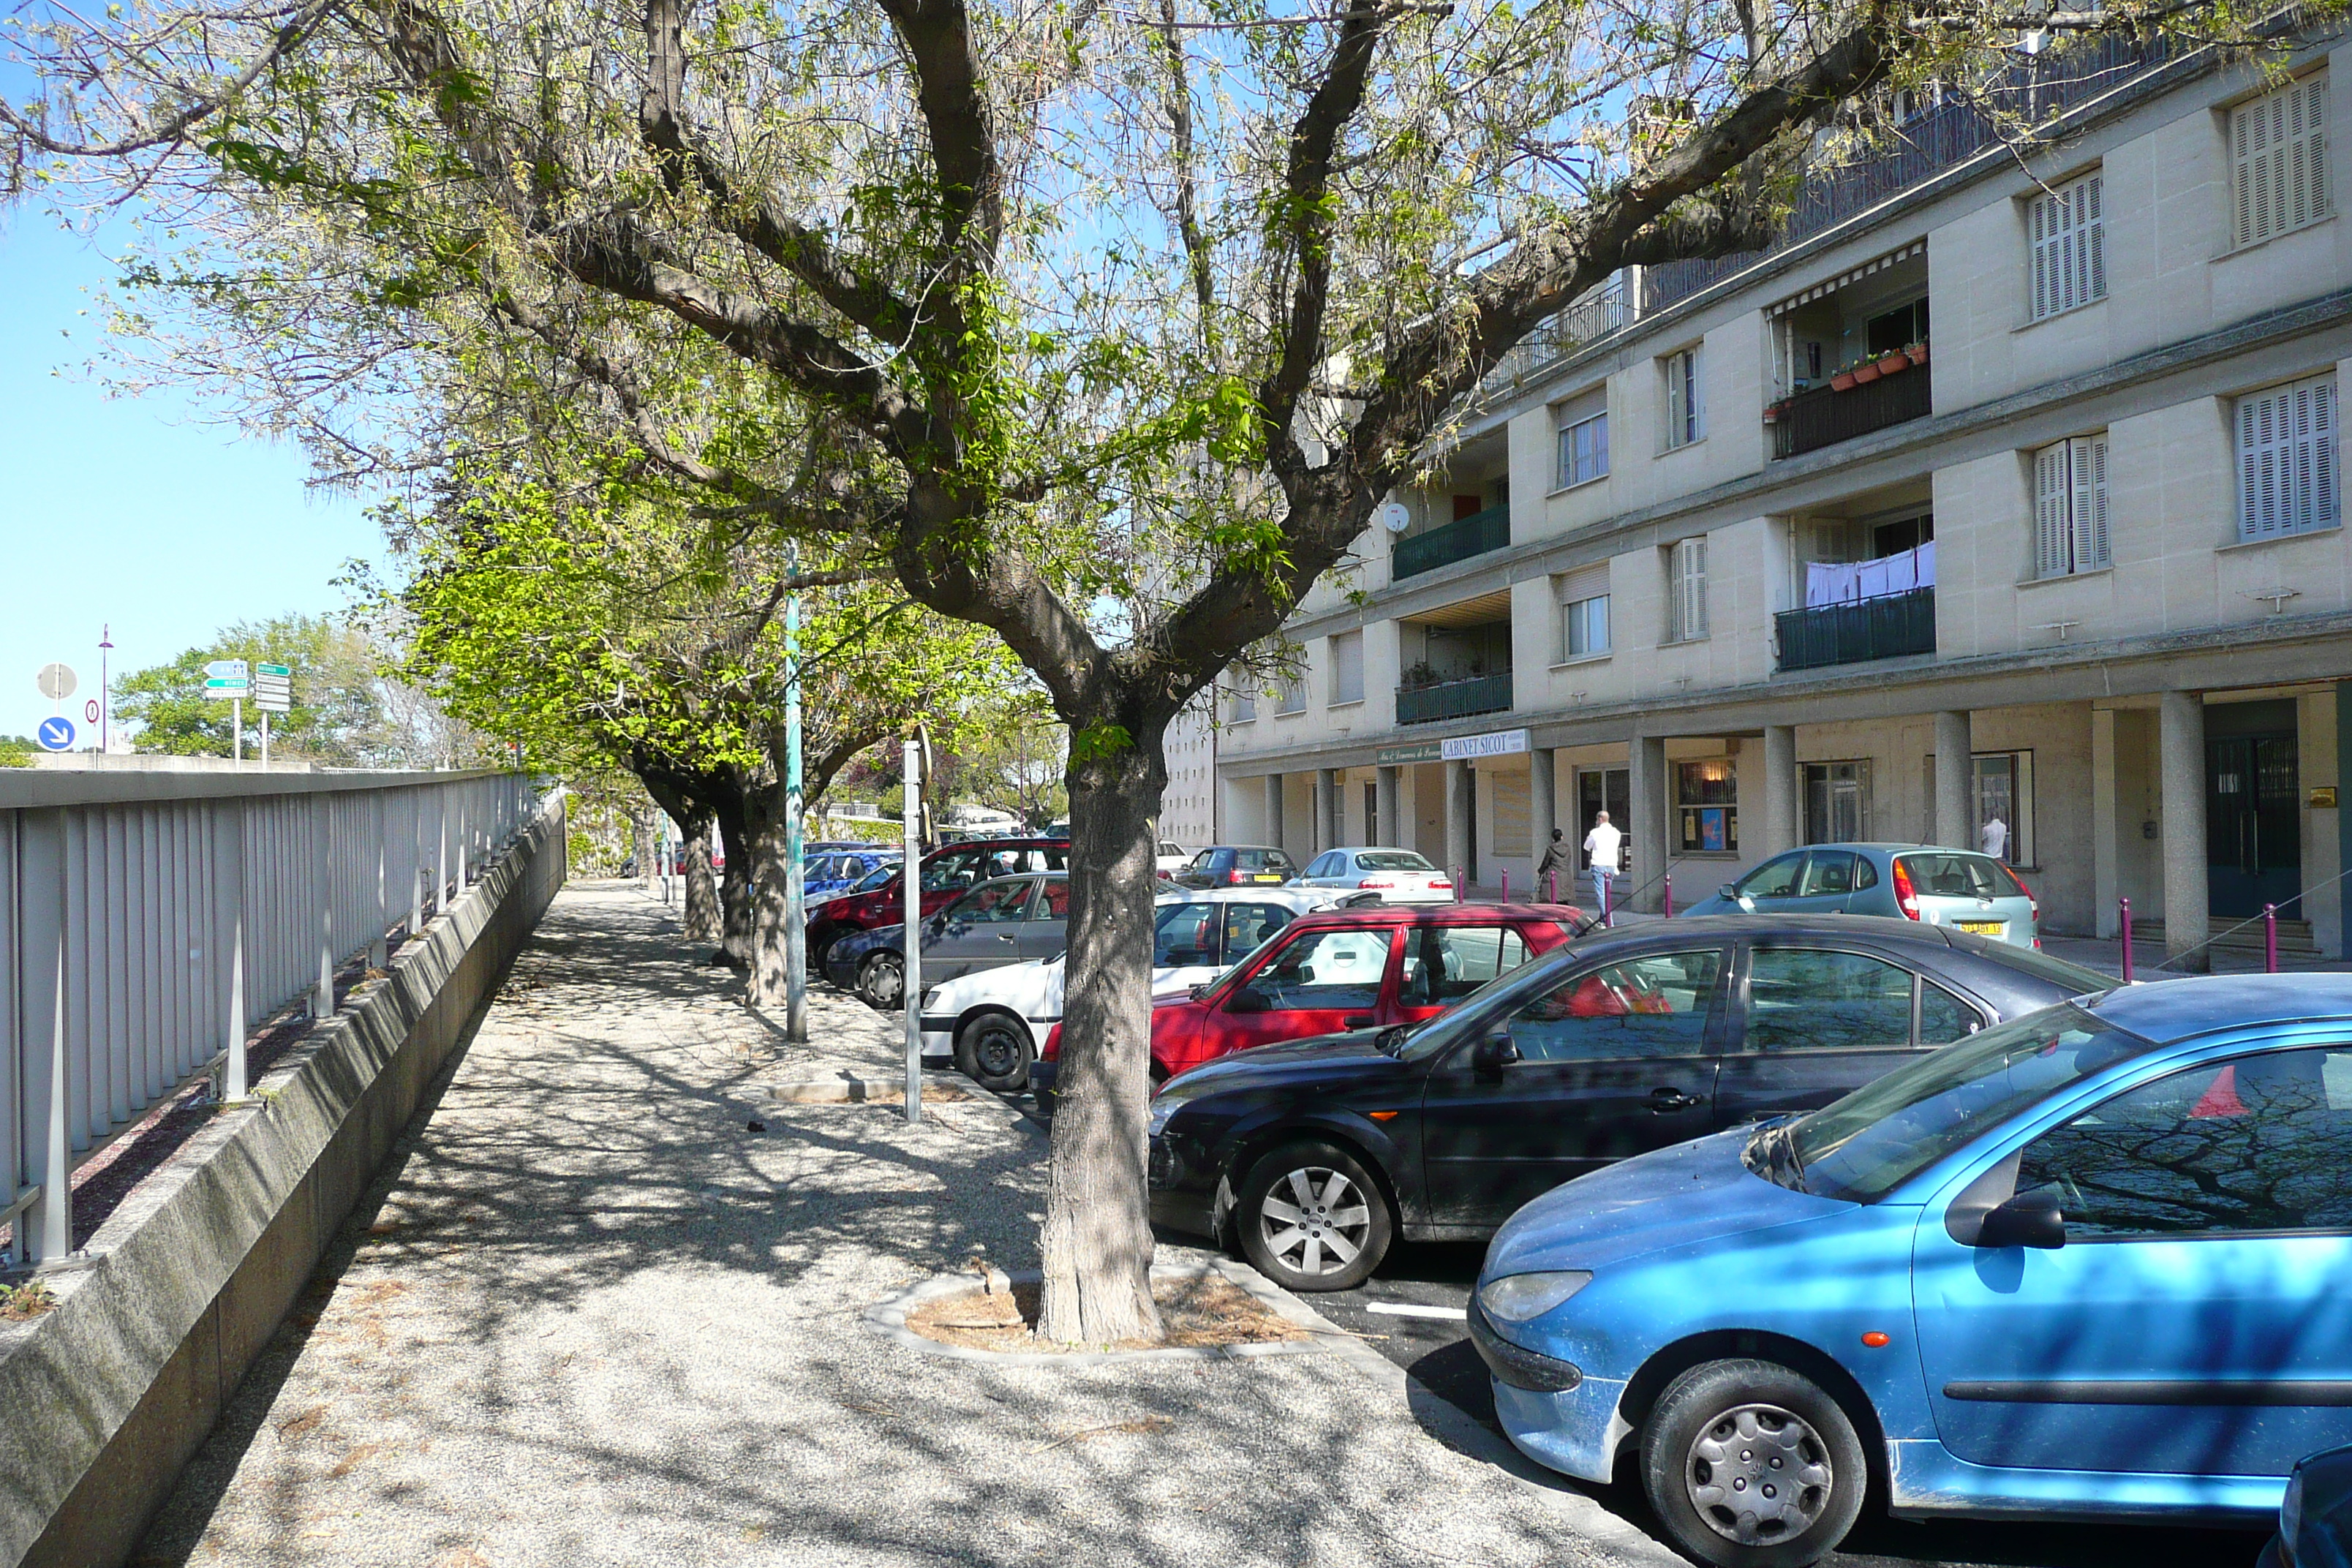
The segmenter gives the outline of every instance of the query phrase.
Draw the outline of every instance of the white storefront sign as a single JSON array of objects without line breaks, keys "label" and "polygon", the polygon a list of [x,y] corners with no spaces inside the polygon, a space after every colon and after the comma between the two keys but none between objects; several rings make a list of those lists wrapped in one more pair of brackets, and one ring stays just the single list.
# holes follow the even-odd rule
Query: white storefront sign
[{"label": "white storefront sign", "polygon": [[1523,729],[1446,739],[1442,742],[1442,758],[1446,761],[1467,760],[1528,752],[1529,749],[1529,731]]}]

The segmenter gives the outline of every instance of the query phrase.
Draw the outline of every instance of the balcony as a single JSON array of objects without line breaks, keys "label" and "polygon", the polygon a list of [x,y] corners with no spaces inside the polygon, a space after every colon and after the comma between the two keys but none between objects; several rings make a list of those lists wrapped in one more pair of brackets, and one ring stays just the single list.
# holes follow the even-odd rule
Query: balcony
[{"label": "balcony", "polygon": [[1397,541],[1392,549],[1392,579],[1403,579],[1502,548],[1508,543],[1508,505],[1491,507],[1420,535]]},{"label": "balcony", "polygon": [[1775,618],[1780,651],[1779,668],[1787,672],[1936,652],[1935,589],[1924,588],[1850,603],[1780,613]]},{"label": "balcony", "polygon": [[1931,413],[1930,379],[1924,363],[1843,392],[1825,385],[1798,394],[1785,402],[1774,428],[1775,459],[1786,458],[1847,441],[1896,425],[1927,416]]},{"label": "balcony", "polygon": [[1513,706],[1512,674],[1507,670],[1494,674],[1478,676],[1413,688],[1400,688],[1396,694],[1396,721],[1399,725],[1423,723],[1508,710]]}]

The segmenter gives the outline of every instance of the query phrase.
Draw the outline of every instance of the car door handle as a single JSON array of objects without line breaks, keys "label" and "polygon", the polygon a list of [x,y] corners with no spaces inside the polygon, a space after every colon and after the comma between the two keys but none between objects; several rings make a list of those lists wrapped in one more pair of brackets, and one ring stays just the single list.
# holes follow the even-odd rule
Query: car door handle
[{"label": "car door handle", "polygon": [[997,938],[1000,942],[1013,942],[1017,941],[1017,935],[1013,933],[999,933]]},{"label": "car door handle", "polygon": [[1368,1027],[1378,1022],[1375,1015],[1364,1015],[1344,1016],[1341,1021],[1343,1028],[1351,1029]]},{"label": "car door handle", "polygon": [[1701,1104],[1700,1098],[1671,1086],[1660,1086],[1653,1089],[1650,1095],[1650,1109],[1655,1113],[1691,1109]]}]

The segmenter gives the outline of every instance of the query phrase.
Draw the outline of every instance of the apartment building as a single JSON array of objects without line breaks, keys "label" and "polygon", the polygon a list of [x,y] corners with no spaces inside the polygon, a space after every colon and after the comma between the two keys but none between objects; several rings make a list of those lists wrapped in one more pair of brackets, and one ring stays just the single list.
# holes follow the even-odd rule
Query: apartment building
[{"label": "apartment building", "polygon": [[2047,930],[2113,934],[2123,898],[2178,951],[2272,904],[2331,954],[2346,952],[2337,793],[2352,729],[2352,557],[2341,522],[2335,424],[2337,379],[2352,352],[2352,243],[2326,143],[2338,78],[2352,93],[2352,47],[2329,38],[2299,49],[2289,71],[2102,49],[2021,64],[2015,91],[2063,133],[2023,159],[1964,105],[1921,107],[1903,128],[1907,147],[1813,188],[1773,252],[1619,278],[1491,376],[1423,489],[1391,496],[1337,582],[1316,590],[1286,630],[1307,656],[1303,679],[1226,695],[1213,759],[1224,839],[1281,842],[1299,859],[1336,842],[1402,843],[1487,885],[1525,889],[1553,825],[1578,839],[1603,807],[1629,832],[1628,886],[1643,907],[1704,896],[1765,857],[1803,842],[1885,838],[1998,847],[2040,899]]}]

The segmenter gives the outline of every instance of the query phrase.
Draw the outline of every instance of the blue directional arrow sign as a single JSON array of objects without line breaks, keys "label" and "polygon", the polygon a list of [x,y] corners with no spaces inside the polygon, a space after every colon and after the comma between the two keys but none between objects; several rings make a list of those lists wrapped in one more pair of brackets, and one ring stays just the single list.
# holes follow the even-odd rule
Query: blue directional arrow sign
[{"label": "blue directional arrow sign", "polygon": [[77,732],[70,720],[61,717],[53,717],[42,721],[37,727],[37,735],[39,744],[49,752],[62,752],[70,750]]}]

